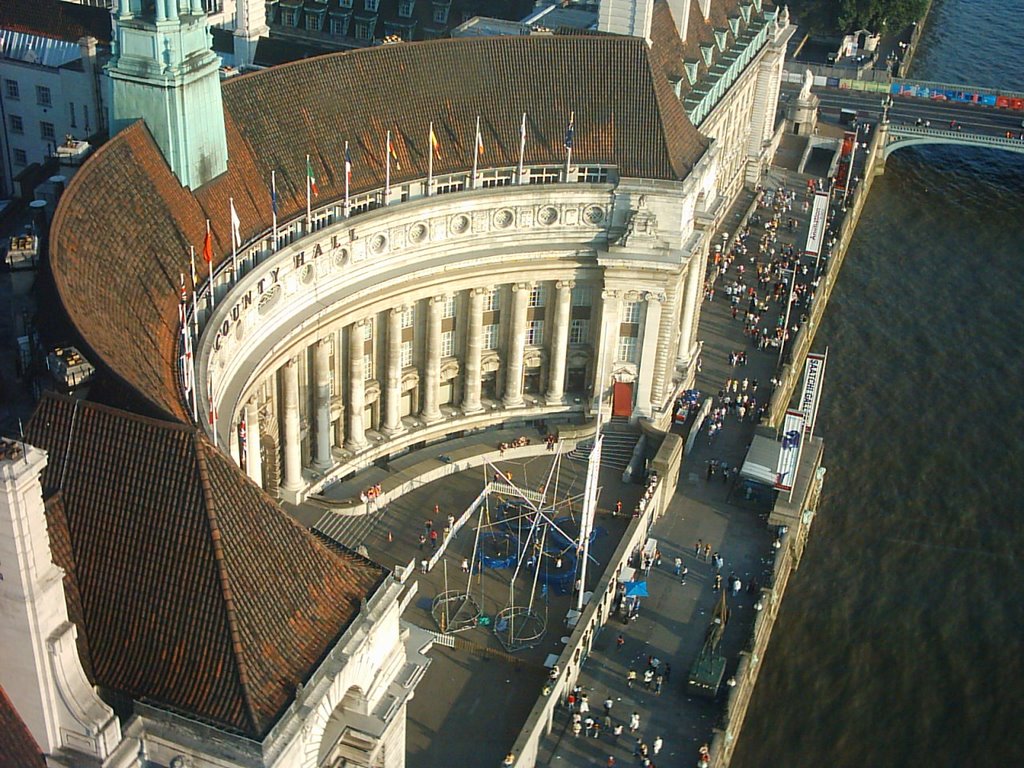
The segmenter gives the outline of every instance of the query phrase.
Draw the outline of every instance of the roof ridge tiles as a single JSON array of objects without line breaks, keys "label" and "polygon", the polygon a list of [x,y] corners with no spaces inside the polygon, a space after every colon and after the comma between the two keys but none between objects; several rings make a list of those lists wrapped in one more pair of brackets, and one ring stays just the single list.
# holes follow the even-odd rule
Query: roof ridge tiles
[{"label": "roof ridge tiles", "polygon": [[239,629],[235,601],[224,556],[220,526],[214,502],[213,486],[207,463],[207,446],[198,431],[193,437],[193,449],[195,453],[196,466],[201,479],[204,507],[210,528],[211,541],[220,584],[224,610],[232,641],[231,647],[238,674],[242,698],[250,728],[255,729],[258,721],[250,692],[252,680],[245,657],[243,640]]}]

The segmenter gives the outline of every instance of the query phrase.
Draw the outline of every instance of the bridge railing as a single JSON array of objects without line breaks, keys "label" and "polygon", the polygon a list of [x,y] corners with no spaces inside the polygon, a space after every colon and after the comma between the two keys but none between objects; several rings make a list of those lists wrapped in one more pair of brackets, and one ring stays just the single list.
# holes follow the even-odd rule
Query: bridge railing
[{"label": "bridge railing", "polygon": [[959,140],[963,142],[986,144],[992,146],[1003,146],[1018,149],[1024,147],[1024,142],[1020,139],[973,132],[931,128],[920,126],[889,122],[888,133],[890,137],[910,137],[917,136],[935,139],[948,139],[952,141]]}]

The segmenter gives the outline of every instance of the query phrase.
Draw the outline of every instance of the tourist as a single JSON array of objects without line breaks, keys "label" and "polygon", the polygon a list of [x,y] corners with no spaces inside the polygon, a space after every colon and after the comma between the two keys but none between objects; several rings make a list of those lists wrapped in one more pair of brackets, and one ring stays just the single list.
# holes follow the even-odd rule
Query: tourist
[{"label": "tourist", "polygon": [[622,634],[618,634],[616,641],[616,651],[620,651],[625,643],[624,637]]},{"label": "tourist", "polygon": [[674,575],[678,576],[681,574],[683,566],[683,562],[682,558],[678,556],[674,558]]},{"label": "tourist", "polygon": [[653,740],[652,746],[653,755],[657,756],[661,750],[663,746],[663,741],[660,735]]},{"label": "tourist", "polygon": [[639,730],[640,726],[640,716],[638,712],[634,711],[630,717],[629,728],[631,733],[635,733]]},{"label": "tourist", "polygon": [[628,669],[626,680],[628,688],[632,688],[635,681],[636,681],[637,675],[636,671],[633,669]]},{"label": "tourist", "polygon": [[688,574],[688,568],[685,566],[683,566],[679,574],[680,580],[680,585],[685,585]]}]

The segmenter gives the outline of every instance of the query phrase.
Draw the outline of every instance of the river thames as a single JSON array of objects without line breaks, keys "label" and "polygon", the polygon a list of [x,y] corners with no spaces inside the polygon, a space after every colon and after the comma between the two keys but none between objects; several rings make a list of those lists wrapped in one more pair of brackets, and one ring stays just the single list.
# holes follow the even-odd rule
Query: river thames
[{"label": "river thames", "polygon": [[[733,764],[737,768],[772,766],[923,766],[1024,765],[1024,730],[1020,704],[1024,690],[1024,663],[1019,647],[1024,631],[1024,581],[1019,556],[1024,540],[1024,373],[1020,300],[1024,293],[1024,155],[952,147],[902,150],[889,158],[885,175],[876,181],[815,346],[831,349],[819,432],[826,438],[826,496],[799,573],[789,588]],[[910,75],[916,78],[1024,91],[1019,39],[1021,0],[937,0]]]}]

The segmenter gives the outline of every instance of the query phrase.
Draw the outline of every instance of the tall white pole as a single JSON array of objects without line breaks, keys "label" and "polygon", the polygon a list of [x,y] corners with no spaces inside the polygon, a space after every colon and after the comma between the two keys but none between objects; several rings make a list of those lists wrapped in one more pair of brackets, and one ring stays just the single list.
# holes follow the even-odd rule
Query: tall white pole
[{"label": "tall white pole", "polygon": [[310,162],[310,156],[308,153],[306,156],[306,228],[307,235],[311,230],[311,180],[310,171],[311,167]]},{"label": "tall white pole", "polygon": [[790,273],[790,282],[789,291],[787,297],[787,302],[783,332],[780,342],[779,356],[777,365],[781,367],[783,360],[785,347],[789,332],[789,323],[796,277],[796,268],[788,270]]},{"label": "tall white pole", "polygon": [[475,189],[477,186],[478,160],[479,155],[482,142],[480,132],[480,118],[478,114],[476,120],[476,124],[473,153],[473,164],[471,182],[471,187]]},{"label": "tall white pole", "polygon": [[520,142],[517,172],[517,183],[522,185],[524,173],[524,158],[526,138],[526,121],[527,115],[524,111],[522,117],[520,135]]},{"label": "tall white pole", "polygon": [[384,199],[384,205],[388,205],[389,201],[391,184],[391,130],[387,131],[385,150],[386,168]]},{"label": "tall white pole", "polygon": [[585,494],[580,529],[580,555],[579,559],[580,567],[579,571],[580,575],[576,607],[577,612],[583,610],[583,595],[586,589],[587,568],[589,557],[590,534],[593,529],[593,522],[596,509],[598,481],[602,448],[601,419],[599,415],[594,447],[589,458],[585,487]]},{"label": "tall white pole", "polygon": [[272,170],[271,182],[272,202],[273,229],[272,233],[273,241],[273,246],[272,250],[276,251],[278,247],[278,229],[277,206],[276,173],[276,171]]},{"label": "tall white pole", "polygon": [[433,122],[431,121],[429,125],[428,142],[428,174],[426,195],[430,196],[432,193],[433,167],[434,149],[434,141]]},{"label": "tall white pole", "polygon": [[237,215],[233,205],[233,198],[229,198],[229,202],[231,221],[232,261],[232,274],[233,282],[238,282],[238,271],[237,246],[238,238],[236,234],[236,222]]}]

